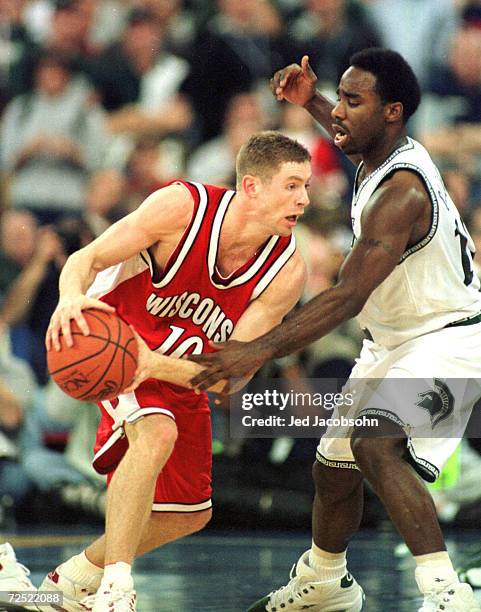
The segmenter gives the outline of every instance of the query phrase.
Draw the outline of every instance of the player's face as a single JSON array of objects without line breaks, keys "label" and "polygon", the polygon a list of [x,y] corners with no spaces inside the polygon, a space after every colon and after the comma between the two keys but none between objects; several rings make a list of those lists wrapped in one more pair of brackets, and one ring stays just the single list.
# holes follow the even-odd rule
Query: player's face
[{"label": "player's face", "polygon": [[311,176],[311,164],[307,161],[303,163],[287,162],[282,164],[276,174],[268,181],[262,183],[262,211],[258,211],[262,214],[263,221],[269,225],[269,233],[282,236],[289,235],[300,217],[304,212],[305,207],[310,203],[307,190]]},{"label": "player's face", "polygon": [[334,142],[346,155],[362,154],[367,153],[382,141],[386,124],[384,112],[385,108],[376,90],[376,78],[372,73],[351,67],[342,76],[338,90],[338,101],[331,114],[334,120],[332,127],[335,132]]}]

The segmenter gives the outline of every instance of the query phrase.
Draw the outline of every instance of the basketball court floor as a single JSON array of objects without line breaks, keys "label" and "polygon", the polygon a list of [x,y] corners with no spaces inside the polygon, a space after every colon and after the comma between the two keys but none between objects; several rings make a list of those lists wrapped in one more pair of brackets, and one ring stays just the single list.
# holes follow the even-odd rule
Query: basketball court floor
[{"label": "basketball court floor", "polygon": [[[136,562],[135,573],[139,612],[244,612],[251,603],[274,588],[285,583],[292,565],[302,551],[309,547],[310,533],[256,532],[229,532],[213,530],[191,536],[144,556]],[[388,526],[374,531],[365,530],[358,535],[350,547],[349,568],[366,591],[367,599],[364,612],[417,612],[420,602],[414,580],[412,559],[401,550],[399,537]],[[46,574],[58,564],[84,547],[97,534],[92,528],[76,526],[72,528],[40,528],[26,530],[18,528],[13,532],[1,534],[1,541],[9,541],[15,548],[19,560],[30,568],[32,581],[38,585]],[[449,549],[455,559],[481,545],[481,531],[463,531],[446,533]]]}]

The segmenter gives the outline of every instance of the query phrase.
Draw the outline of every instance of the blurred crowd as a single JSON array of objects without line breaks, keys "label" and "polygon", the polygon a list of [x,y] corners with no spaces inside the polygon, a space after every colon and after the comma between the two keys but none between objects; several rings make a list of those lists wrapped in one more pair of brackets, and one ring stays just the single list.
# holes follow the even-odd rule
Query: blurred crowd
[{"label": "blurred crowd", "polygon": [[[408,131],[427,146],[438,163],[449,190],[481,251],[481,0],[203,0],[0,0],[0,511],[46,491],[67,506],[79,504],[101,515],[104,501],[103,485],[89,468],[88,460],[96,419],[95,406],[80,410],[58,394],[48,379],[43,341],[49,318],[56,303],[58,274],[67,256],[139,205],[146,196],[175,178],[235,186],[235,157],[242,143],[255,131],[275,128],[299,140],[311,150],[313,161],[311,204],[297,231],[299,246],[307,261],[309,274],[304,301],[333,283],[350,242],[350,199],[354,170],[304,110],[275,100],[269,90],[269,78],[278,69],[308,54],[322,91],[334,99],[338,80],[353,53],[368,46],[388,46],[402,53],[412,65],[423,88],[423,103]],[[281,375],[293,385],[317,376],[346,378],[359,347],[361,334],[355,324],[347,324],[298,355],[275,364],[265,375]],[[245,457],[269,456],[280,464],[291,456],[312,458],[311,445],[275,440],[267,449],[246,445]],[[216,424],[217,449],[231,455],[240,452],[220,423]]]}]

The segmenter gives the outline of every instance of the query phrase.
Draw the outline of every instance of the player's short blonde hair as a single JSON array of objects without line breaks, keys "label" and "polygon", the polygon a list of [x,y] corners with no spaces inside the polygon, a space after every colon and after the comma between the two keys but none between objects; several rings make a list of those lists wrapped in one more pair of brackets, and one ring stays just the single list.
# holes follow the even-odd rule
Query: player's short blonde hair
[{"label": "player's short blonde hair", "polygon": [[236,165],[237,188],[240,188],[242,178],[247,175],[258,176],[263,182],[271,179],[282,164],[287,162],[302,163],[311,160],[311,156],[307,149],[298,142],[276,131],[263,131],[252,135],[249,139],[241,148],[237,156]]}]

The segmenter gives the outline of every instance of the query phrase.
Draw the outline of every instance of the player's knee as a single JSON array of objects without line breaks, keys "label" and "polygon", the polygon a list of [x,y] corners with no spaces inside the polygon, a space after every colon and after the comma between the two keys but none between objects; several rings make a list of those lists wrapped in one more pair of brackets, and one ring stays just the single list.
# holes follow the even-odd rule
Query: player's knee
[{"label": "player's knee", "polygon": [[150,439],[152,445],[150,450],[155,459],[163,460],[166,452],[171,453],[175,445],[178,435],[178,429],[173,421],[169,424],[165,425],[165,423],[158,423],[153,427],[152,436]]},{"label": "player's knee", "polygon": [[148,462],[149,458],[154,464],[158,461],[164,462],[166,454],[171,454],[178,436],[178,431],[175,422],[170,418],[163,415],[150,415],[127,427],[126,431],[129,441],[129,446],[131,449],[145,457]]},{"label": "player's knee", "polygon": [[317,494],[324,504],[336,503],[346,498],[351,496],[354,490],[361,485],[362,480],[362,476],[358,470],[345,469],[329,467],[315,460],[313,467],[312,473],[316,491]]},{"label": "player's knee", "polygon": [[371,438],[367,438],[353,434],[350,443],[352,453],[356,461],[357,465],[361,467],[362,465],[371,460],[375,460],[380,452],[380,448],[377,444],[378,440]]},{"label": "player's knee", "polygon": [[171,422],[168,426],[165,426],[165,423],[159,423],[154,429],[153,435],[153,439],[165,447],[169,447],[173,448],[177,440],[178,436],[178,431],[175,423]]},{"label": "player's knee", "polygon": [[406,447],[404,436],[392,437],[374,437],[366,435],[361,429],[354,432],[351,438],[351,449],[357,465],[363,474],[367,476],[371,479],[382,471],[382,467],[389,464],[392,459],[396,460],[401,459]]},{"label": "player's knee", "polygon": [[318,490],[325,490],[330,488],[330,483],[329,472],[326,470],[330,469],[325,465],[316,460],[313,464],[312,469],[312,477],[317,491]]}]

